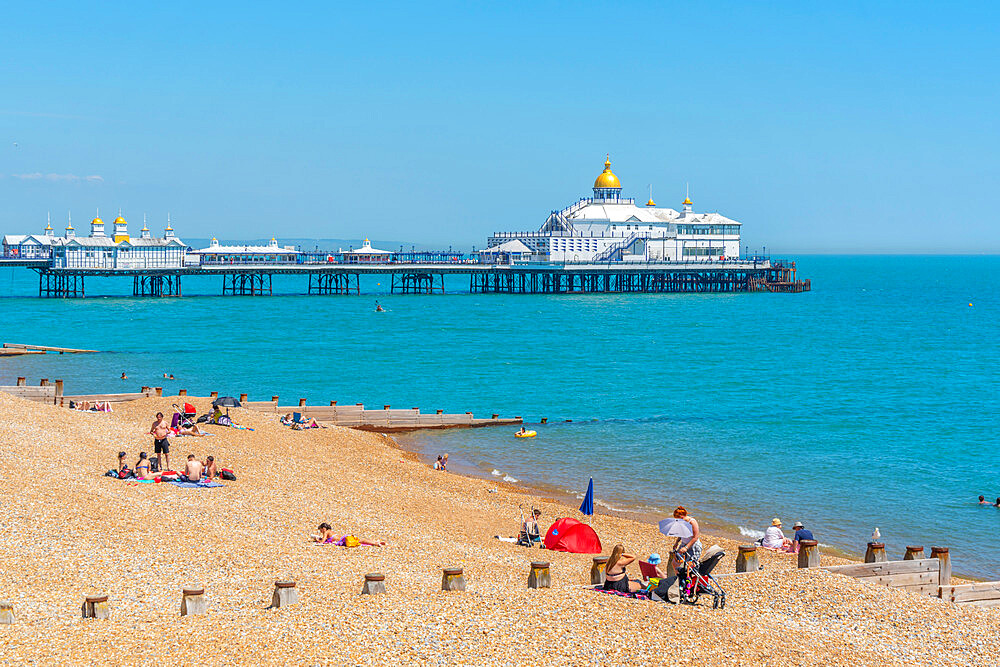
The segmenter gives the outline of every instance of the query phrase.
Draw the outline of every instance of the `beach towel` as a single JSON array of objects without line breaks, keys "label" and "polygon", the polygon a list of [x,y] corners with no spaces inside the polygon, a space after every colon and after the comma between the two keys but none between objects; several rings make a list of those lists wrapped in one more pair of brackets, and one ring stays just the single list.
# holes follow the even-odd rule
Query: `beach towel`
[{"label": "beach towel", "polygon": [[614,590],[603,589],[603,586],[598,586],[591,589],[596,592],[609,594],[633,599],[648,600],[650,599],[648,591],[644,590],[640,590],[635,592],[626,593]]},{"label": "beach towel", "polygon": [[218,482],[210,482],[212,483],[204,482],[187,482],[178,480],[170,482],[169,483],[182,488],[194,489],[223,487],[224,485]]}]

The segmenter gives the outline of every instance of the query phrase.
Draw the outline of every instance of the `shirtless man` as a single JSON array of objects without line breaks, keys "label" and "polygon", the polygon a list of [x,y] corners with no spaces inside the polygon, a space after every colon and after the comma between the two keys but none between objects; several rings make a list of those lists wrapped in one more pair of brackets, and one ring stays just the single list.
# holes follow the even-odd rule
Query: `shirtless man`
[{"label": "shirtless man", "polygon": [[202,463],[196,459],[193,454],[189,454],[184,472],[184,474],[189,482],[198,482],[201,478],[204,467]]},{"label": "shirtless man", "polygon": [[169,459],[169,448],[168,435],[170,432],[170,426],[166,421],[162,412],[158,412],[149,432],[154,438],[154,453],[163,455],[163,464],[160,469],[163,471],[170,470]]}]

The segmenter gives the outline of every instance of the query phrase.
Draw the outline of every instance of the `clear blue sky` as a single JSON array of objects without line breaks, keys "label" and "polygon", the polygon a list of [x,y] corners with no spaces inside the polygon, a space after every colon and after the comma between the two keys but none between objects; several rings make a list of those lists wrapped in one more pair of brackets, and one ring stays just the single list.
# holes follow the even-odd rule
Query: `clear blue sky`
[{"label": "clear blue sky", "polygon": [[70,209],[80,231],[98,208],[107,222],[121,206],[135,231],[145,211],[158,232],[169,210],[180,237],[360,237],[481,246],[490,231],[536,229],[550,211],[587,195],[608,151],[627,194],[644,199],[650,182],[658,204],[678,206],[688,181],[697,210],[715,210],[744,222],[744,242],[782,252],[999,252],[1000,44],[995,3],[490,3],[375,5],[364,3],[173,3],[166,5],[24,2],[5,6],[0,42],[0,233],[40,231],[48,210],[60,230]]}]

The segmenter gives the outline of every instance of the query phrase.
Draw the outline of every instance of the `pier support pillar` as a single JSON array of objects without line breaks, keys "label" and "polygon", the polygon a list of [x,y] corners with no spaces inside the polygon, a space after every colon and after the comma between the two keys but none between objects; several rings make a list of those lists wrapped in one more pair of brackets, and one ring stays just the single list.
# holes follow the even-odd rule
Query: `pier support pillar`
[{"label": "pier support pillar", "polygon": [[944,547],[932,547],[930,556],[940,560],[940,585],[945,586],[950,585],[952,568],[949,551],[949,549]]},{"label": "pier support pillar", "polygon": [[738,553],[736,561],[736,573],[751,572],[755,572],[760,569],[756,545],[738,545]]},{"label": "pier support pillar", "polygon": [[443,568],[442,587],[442,591],[466,591],[466,583],[462,567],[454,566]]},{"label": "pier support pillar", "polygon": [[385,576],[383,573],[369,573],[365,575],[365,581],[361,593],[363,595],[367,594],[371,595],[385,593],[385,588],[384,584]]},{"label": "pier support pillar", "polygon": [[802,569],[807,568],[815,568],[820,566],[820,555],[818,547],[818,542],[815,540],[799,540],[798,568]]},{"label": "pier support pillar", "polygon": [[272,600],[271,608],[275,609],[298,603],[298,594],[295,581],[289,580],[276,580]]},{"label": "pier support pillar", "polygon": [[182,589],[182,599],[180,609],[180,616],[195,615],[203,615],[208,613],[208,600],[204,593],[204,588],[197,588],[191,587]]},{"label": "pier support pillar", "polygon": [[887,556],[886,556],[884,543],[876,542],[868,542],[864,563],[884,562],[888,562]]},{"label": "pier support pillar", "polygon": [[110,608],[107,595],[95,595],[86,597],[81,609],[83,618],[88,619],[106,619],[110,617]]},{"label": "pier support pillar", "polygon": [[543,588],[551,588],[550,567],[549,562],[539,561],[531,561],[530,570],[528,578],[528,588],[536,589]]},{"label": "pier support pillar", "polygon": [[903,560],[918,560],[924,558],[924,546],[907,546],[906,551],[903,557]]},{"label": "pier support pillar", "polygon": [[594,585],[602,585],[605,583],[606,567],[609,557],[607,556],[594,556],[591,571],[591,583]]}]

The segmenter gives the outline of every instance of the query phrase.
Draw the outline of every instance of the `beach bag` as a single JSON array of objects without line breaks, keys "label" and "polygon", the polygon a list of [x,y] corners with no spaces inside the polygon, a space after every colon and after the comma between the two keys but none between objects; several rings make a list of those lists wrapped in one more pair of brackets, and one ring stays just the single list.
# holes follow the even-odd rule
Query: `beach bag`
[{"label": "beach bag", "polygon": [[129,468],[125,468],[120,471],[115,475],[120,479],[126,479],[132,476],[132,472]]},{"label": "beach bag", "polygon": [[175,481],[179,479],[179,473],[172,471],[166,471],[159,477],[164,481]]},{"label": "beach bag", "polygon": [[680,593],[678,581],[678,577],[671,576],[660,580],[658,585],[652,592],[651,597],[655,600],[676,604],[680,601]]},{"label": "beach bag", "polygon": [[220,478],[227,481],[235,481],[236,477],[232,470],[223,468],[220,472]]},{"label": "beach bag", "polygon": [[158,456],[154,456],[149,458],[150,468],[150,472],[156,472],[160,471],[160,462]]},{"label": "beach bag", "polygon": [[197,419],[197,423],[205,423],[209,421],[209,415],[205,415],[199,416]]},{"label": "beach bag", "polygon": [[360,542],[359,539],[351,535],[345,536],[344,546],[351,548],[360,546]]},{"label": "beach bag", "polygon": [[109,469],[105,474],[105,476],[111,477],[118,478],[118,474],[116,471],[112,470]]}]

